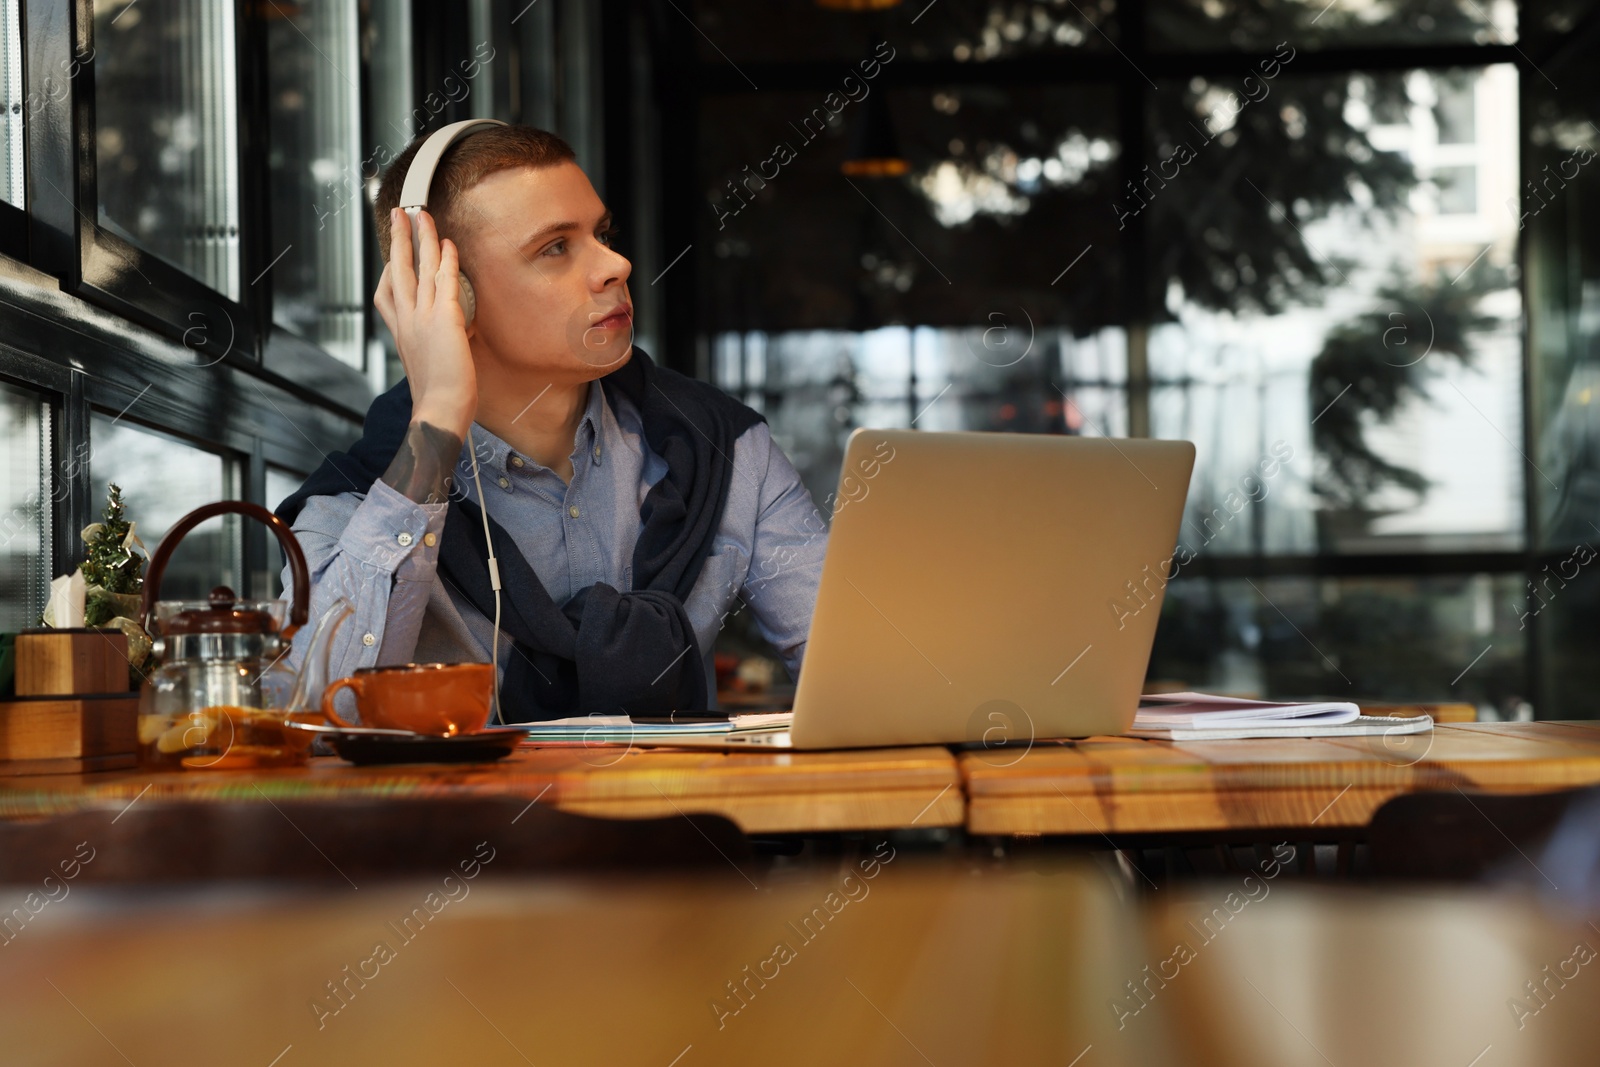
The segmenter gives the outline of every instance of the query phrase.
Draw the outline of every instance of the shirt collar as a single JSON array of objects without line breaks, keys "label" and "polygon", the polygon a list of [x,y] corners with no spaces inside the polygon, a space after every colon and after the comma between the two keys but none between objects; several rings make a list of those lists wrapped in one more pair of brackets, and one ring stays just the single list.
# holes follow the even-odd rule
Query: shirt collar
[{"label": "shirt collar", "polygon": [[586,426],[589,434],[585,446],[593,442],[601,433],[605,403],[604,390],[598,378],[590,381],[588,403],[581,419],[578,432],[581,438]]},{"label": "shirt collar", "polygon": [[[590,380],[587,403],[575,435],[573,455],[577,456],[592,448],[601,433],[606,400],[599,379]],[[474,422],[471,431],[477,449],[480,464],[499,471],[513,469],[512,456],[518,454],[506,441],[479,423]],[[524,469],[548,469],[523,455]],[[473,444],[464,445],[465,462],[470,467],[470,452]]]}]

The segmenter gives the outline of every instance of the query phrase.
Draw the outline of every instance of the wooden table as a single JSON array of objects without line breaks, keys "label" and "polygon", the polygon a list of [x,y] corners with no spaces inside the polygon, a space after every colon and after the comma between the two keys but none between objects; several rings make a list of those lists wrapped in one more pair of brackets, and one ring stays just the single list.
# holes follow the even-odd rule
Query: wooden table
[{"label": "wooden table", "polygon": [[[459,875],[324,891],[192,888],[133,894],[78,884],[15,931],[0,953],[0,1026],[6,1063],[184,1065],[445,1064],[689,1067],[848,1063],[904,1067],[1152,1067],[1491,1067],[1498,1064],[1591,1065],[1600,1036],[1593,961],[1578,970],[1573,945],[1597,940],[1582,919],[1543,911],[1534,901],[1484,892],[1334,893],[1266,874],[1196,887],[1142,907],[1122,898],[1094,867],[1061,861],[1025,871],[929,863],[889,850],[751,885],[716,868],[695,877],[516,879],[488,861],[469,879]],[[1563,970],[1568,980],[1550,979],[1541,1004],[1524,985]]]},{"label": "wooden table", "polygon": [[315,759],[308,768],[250,771],[123,771],[0,778],[0,818],[36,816],[141,798],[240,801],[327,799],[341,797],[518,797],[578,814],[623,818],[702,813],[725,815],[748,833],[805,833],[961,826],[981,834],[1167,833],[1312,827],[1324,829],[1363,827],[1383,801],[1404,793],[1431,790],[1547,791],[1600,783],[1600,722],[1439,725],[1431,734],[1390,738],[1294,739],[1171,743],[1119,737],[954,755],[943,747],[791,753],[549,747],[523,749],[502,763],[464,767],[429,765],[359,768],[333,758]]},{"label": "wooden table", "polygon": [[328,799],[338,797],[525,797],[567,812],[604,817],[648,817],[688,813],[724,814],[748,833],[807,832],[961,826],[965,804],[954,756],[942,746],[807,753],[760,753],[579,747],[523,748],[502,762],[470,766],[414,765],[358,767],[333,757],[314,758],[306,768],[214,771],[138,770],[0,778],[0,819],[77,811],[87,806],[144,799],[245,801]]},{"label": "wooden table", "polygon": [[1600,721],[1444,724],[1427,734],[1392,737],[1175,742],[1104,736],[1066,744],[1038,744],[1024,754],[998,750],[963,753],[959,758],[968,799],[967,828],[982,834],[1092,834],[1356,827],[1365,826],[1382,803],[1406,792],[1453,789],[1532,793],[1600,784]]}]

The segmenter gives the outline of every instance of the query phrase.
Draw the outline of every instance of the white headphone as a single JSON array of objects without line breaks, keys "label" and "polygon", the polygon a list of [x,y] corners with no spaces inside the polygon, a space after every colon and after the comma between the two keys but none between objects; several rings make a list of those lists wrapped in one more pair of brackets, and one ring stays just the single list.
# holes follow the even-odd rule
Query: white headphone
[{"label": "white headphone", "polygon": [[[425,208],[434,172],[447,148],[457,140],[478,131],[508,124],[496,119],[469,119],[445,126],[431,134],[414,155],[404,180],[399,205],[410,219],[411,227],[414,271],[420,267],[420,242],[417,237],[420,211]],[[494,628],[491,647],[494,680],[493,721],[500,724],[498,644],[501,609],[501,582],[488,522],[487,502],[482,489],[475,444],[468,432],[474,479],[488,553],[488,568],[495,601]],[[475,316],[475,293],[466,275],[462,272],[457,295],[468,325]]]},{"label": "white headphone", "polygon": [[[399,205],[411,221],[413,271],[420,268],[420,242],[417,237],[420,211],[426,207],[434,173],[444,153],[455,141],[480,130],[509,124],[497,119],[468,119],[445,126],[430,135],[413,157],[403,183]],[[475,316],[475,292],[465,273],[459,275],[460,281],[458,297],[468,325]]]}]

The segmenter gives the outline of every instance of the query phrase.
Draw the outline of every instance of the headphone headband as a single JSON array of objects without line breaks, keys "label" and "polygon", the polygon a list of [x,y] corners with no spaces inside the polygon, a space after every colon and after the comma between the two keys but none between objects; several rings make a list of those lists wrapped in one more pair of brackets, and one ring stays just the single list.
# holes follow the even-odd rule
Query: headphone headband
[{"label": "headphone headband", "polygon": [[442,127],[427,138],[414,156],[406,174],[398,207],[404,210],[426,207],[434,173],[445,151],[457,140],[481,130],[509,124],[497,119],[468,119]]}]

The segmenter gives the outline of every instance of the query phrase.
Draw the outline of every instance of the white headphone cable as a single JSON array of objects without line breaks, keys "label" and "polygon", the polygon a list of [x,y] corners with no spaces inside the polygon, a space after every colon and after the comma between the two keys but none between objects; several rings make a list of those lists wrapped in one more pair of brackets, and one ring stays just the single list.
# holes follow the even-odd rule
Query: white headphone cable
[{"label": "white headphone cable", "polygon": [[468,431],[474,479],[488,554],[488,568],[494,595],[495,610],[494,615],[494,631],[491,643],[491,650],[493,670],[493,720],[496,724],[503,725],[500,713],[498,655],[498,642],[501,613],[500,591],[502,587],[491,537],[487,514],[487,503],[482,489],[475,444],[469,427]]}]

